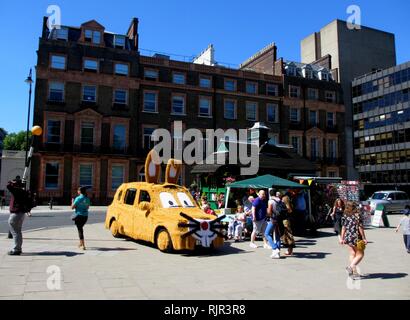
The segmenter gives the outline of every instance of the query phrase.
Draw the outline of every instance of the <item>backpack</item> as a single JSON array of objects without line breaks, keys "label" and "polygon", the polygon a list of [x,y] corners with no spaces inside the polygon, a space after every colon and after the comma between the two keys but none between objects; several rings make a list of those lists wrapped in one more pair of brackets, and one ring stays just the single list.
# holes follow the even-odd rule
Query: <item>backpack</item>
[{"label": "backpack", "polygon": [[276,204],[276,209],[274,214],[277,219],[282,221],[287,219],[288,211],[288,210],[284,202],[282,201],[278,201],[274,200]]},{"label": "backpack", "polygon": [[36,202],[35,198],[31,192],[30,191],[26,191],[25,193],[24,206],[28,213],[29,212],[30,212],[32,208],[36,207]]}]

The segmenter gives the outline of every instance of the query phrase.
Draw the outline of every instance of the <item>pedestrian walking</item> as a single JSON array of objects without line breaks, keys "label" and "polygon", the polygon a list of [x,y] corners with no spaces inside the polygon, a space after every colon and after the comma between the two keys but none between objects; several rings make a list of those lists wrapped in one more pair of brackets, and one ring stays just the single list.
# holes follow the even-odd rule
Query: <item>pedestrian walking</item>
[{"label": "pedestrian walking", "polygon": [[272,250],[272,254],[270,257],[273,259],[280,259],[281,239],[280,241],[281,236],[278,223],[278,214],[277,207],[281,205],[282,201],[281,200],[281,192],[276,192],[272,189],[270,192],[270,199],[268,203],[268,208],[267,212],[270,219],[267,225],[265,232],[265,236],[269,243],[270,247]]},{"label": "pedestrian walking", "polygon": [[267,207],[268,205],[266,199],[266,194],[264,190],[260,190],[257,198],[253,201],[252,208],[252,212],[253,230],[251,235],[251,239],[250,248],[255,248],[259,247],[255,244],[256,236],[258,233],[263,235],[264,248],[269,248],[265,235],[265,231],[267,224],[266,220],[267,214]]},{"label": "pedestrian walking", "polygon": [[363,225],[363,220],[361,216],[360,211],[356,203],[348,200],[342,219],[342,231],[340,243],[342,245],[347,245],[349,253],[350,265],[346,269],[350,277],[352,277],[355,279],[360,278],[360,274],[358,273],[357,268],[358,264],[362,261],[364,257],[364,253],[367,243]]},{"label": "pedestrian walking", "polygon": [[289,196],[282,197],[282,201],[285,205],[287,210],[287,214],[286,215],[282,221],[283,227],[283,234],[281,238],[281,240],[284,246],[288,249],[286,254],[284,255],[289,256],[291,256],[295,247],[295,242],[291,226],[291,221],[290,217],[291,217],[293,213],[293,209],[290,198]]},{"label": "pedestrian walking", "polygon": [[10,232],[14,241],[14,249],[7,253],[10,255],[21,255],[22,251],[23,237],[22,232],[22,228],[26,212],[28,212],[27,203],[27,193],[20,177],[21,176],[16,176],[15,180],[7,182],[7,188],[11,194],[10,205],[9,207],[10,215],[8,222],[10,228]]},{"label": "pedestrian walking", "polygon": [[335,202],[332,211],[331,216],[334,222],[334,228],[335,232],[338,236],[339,240],[339,242],[341,241],[342,221],[343,214],[345,209],[345,207],[344,203],[342,199],[338,198]]},{"label": "pedestrian walking", "polygon": [[84,233],[83,228],[86,223],[88,219],[88,212],[90,204],[90,200],[87,195],[86,191],[86,187],[82,187],[78,189],[78,195],[72,202],[71,208],[76,210],[74,214],[73,213],[72,219],[77,227],[80,241],[79,248],[83,250],[86,250],[84,238]]},{"label": "pedestrian walking", "polygon": [[410,253],[410,206],[408,205],[407,205],[403,213],[404,213],[404,217],[402,218],[395,231],[396,231],[396,234],[399,230],[402,226],[403,238],[407,252],[408,253]]}]

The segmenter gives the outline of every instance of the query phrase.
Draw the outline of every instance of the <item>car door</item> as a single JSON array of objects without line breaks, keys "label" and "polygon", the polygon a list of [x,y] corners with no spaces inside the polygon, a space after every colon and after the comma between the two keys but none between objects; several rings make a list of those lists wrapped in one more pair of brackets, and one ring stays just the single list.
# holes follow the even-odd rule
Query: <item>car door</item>
[{"label": "car door", "polygon": [[404,210],[405,206],[407,205],[408,197],[406,193],[403,193],[401,192],[396,194],[396,202],[395,211],[398,212]]},{"label": "car door", "polygon": [[134,217],[134,225],[133,229],[138,238],[145,241],[151,241],[152,237],[152,231],[154,227],[152,222],[152,218],[151,216],[152,212],[147,213],[147,210],[140,210],[139,206],[141,202],[147,202],[152,204],[151,194],[147,190],[141,189],[138,194],[138,197],[136,203],[136,209]]},{"label": "car door", "polygon": [[133,229],[134,221],[134,217],[136,209],[135,205],[136,201],[137,189],[133,188],[127,188],[123,201],[119,205],[119,213],[118,222],[120,227],[121,233],[134,238]]}]

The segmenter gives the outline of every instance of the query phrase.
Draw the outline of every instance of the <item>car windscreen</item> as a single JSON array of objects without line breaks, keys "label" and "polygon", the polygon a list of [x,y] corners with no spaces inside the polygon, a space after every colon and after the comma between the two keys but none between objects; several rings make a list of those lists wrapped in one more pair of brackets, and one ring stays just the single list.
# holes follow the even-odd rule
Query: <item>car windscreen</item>
[{"label": "car windscreen", "polygon": [[372,199],[373,200],[382,200],[386,198],[387,197],[387,193],[379,193],[381,192],[373,194]]},{"label": "car windscreen", "polygon": [[176,208],[180,207],[179,203],[176,200],[172,194],[168,192],[161,192],[159,196],[161,203],[163,208]]}]

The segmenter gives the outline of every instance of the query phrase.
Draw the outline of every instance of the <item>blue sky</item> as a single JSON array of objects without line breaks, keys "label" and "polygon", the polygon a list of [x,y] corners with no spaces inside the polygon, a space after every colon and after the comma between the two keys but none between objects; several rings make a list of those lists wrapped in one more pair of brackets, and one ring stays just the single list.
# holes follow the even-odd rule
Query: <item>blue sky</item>
[{"label": "blue sky", "polygon": [[354,4],[360,6],[363,25],[395,33],[396,39],[397,62],[402,63],[410,60],[410,24],[409,20],[410,4],[409,0],[391,0],[387,2],[370,0],[339,0],[283,1],[261,0],[244,1],[238,0],[220,0],[196,1],[178,0],[88,1],[84,0],[56,1],[29,0],[25,1],[0,1],[0,37],[2,41],[0,53],[0,126],[11,132],[25,129],[27,120],[28,88],[24,82],[30,69],[36,65],[36,53],[42,26],[42,17],[47,15],[47,7],[54,4],[60,6],[62,15],[62,24],[76,26],[88,20],[95,19],[105,26],[106,30],[118,33],[126,33],[132,17],[139,18],[140,48],[188,56],[196,55],[210,44],[214,44],[217,62],[237,65],[268,44],[274,42],[278,45],[278,56],[293,60],[300,60],[300,40],[337,18],[346,20],[349,15],[345,12],[348,6]]}]

